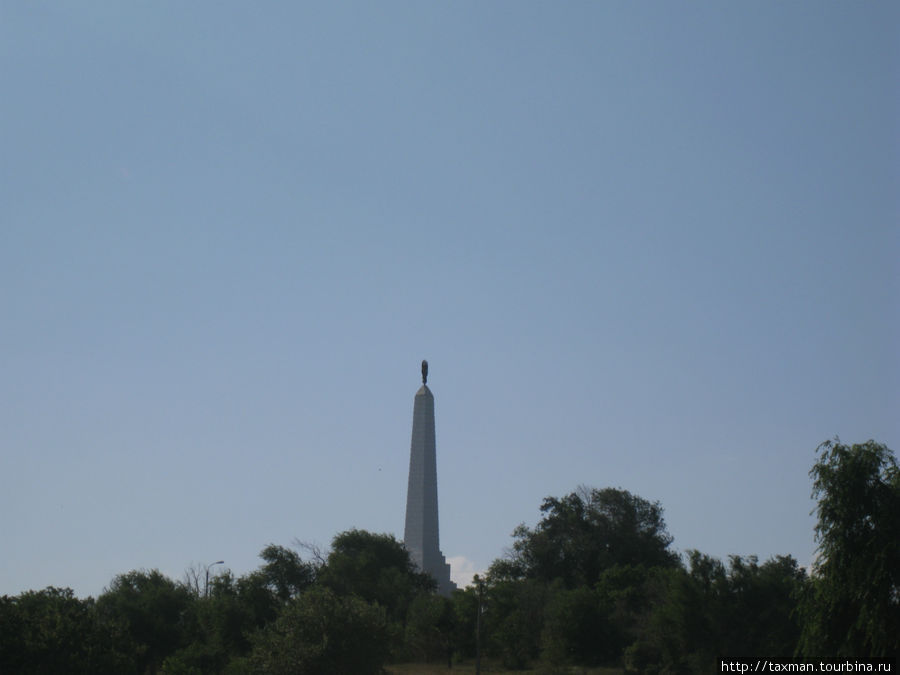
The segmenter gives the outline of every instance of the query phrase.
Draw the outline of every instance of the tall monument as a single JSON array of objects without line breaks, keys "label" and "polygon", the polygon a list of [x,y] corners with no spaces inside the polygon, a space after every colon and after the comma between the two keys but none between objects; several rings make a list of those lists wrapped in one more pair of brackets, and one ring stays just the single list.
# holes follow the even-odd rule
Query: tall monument
[{"label": "tall monument", "polygon": [[438,506],[434,409],[434,398],[427,384],[428,366],[427,361],[422,361],[422,385],[415,395],[409,471],[404,543],[413,561],[421,571],[428,573],[437,581],[439,594],[448,595],[457,587],[450,579],[450,568],[439,548]]}]

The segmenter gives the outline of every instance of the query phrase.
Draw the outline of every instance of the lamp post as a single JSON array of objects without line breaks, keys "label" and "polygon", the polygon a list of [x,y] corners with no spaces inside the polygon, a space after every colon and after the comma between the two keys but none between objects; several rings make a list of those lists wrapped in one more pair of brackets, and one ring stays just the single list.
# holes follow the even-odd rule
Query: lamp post
[{"label": "lamp post", "polygon": [[484,581],[476,574],[473,579],[476,585],[477,591],[477,606],[476,629],[476,675],[480,675],[481,671],[481,643],[482,621],[482,614],[484,610]]},{"label": "lamp post", "polygon": [[206,566],[205,579],[205,589],[204,596],[208,598],[209,580],[209,571],[211,567],[217,565],[224,564],[224,560],[220,560],[212,563]]}]

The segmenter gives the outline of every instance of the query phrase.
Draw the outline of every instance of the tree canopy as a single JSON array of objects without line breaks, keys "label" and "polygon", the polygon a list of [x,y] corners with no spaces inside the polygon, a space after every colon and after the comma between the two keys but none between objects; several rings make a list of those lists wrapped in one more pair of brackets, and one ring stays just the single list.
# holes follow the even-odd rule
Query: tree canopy
[{"label": "tree canopy", "polygon": [[510,555],[493,563],[484,579],[445,598],[436,594],[434,580],[416,570],[405,547],[394,536],[353,529],[335,535],[329,553],[301,544],[313,558],[305,562],[296,551],[271,543],[261,550],[259,568],[237,578],[224,568],[206,582],[206,566],[195,566],[179,584],[156,570],[136,570],[115,576],[100,597],[80,600],[69,589],[53,588],[0,597],[0,672],[153,674],[184,675],[203,673],[379,673],[388,662],[483,658],[507,668],[541,667],[545,672],[567,672],[573,667],[611,666],[644,673],[715,672],[718,655],[758,654],[770,657],[897,658],[900,653],[900,471],[890,450],[872,441],[848,447],[837,440],[820,445],[810,474],[816,506],[819,556],[809,577],[792,556],[775,556],[761,563],[755,556],[731,556],[724,562],[698,551],[688,551],[684,562],[673,549],[660,504],[618,488],[577,488],[573,493],[543,499],[538,524],[515,528]]},{"label": "tree canopy", "polygon": [[404,546],[391,535],[371,533],[363,530],[352,529],[334,536],[332,548],[319,575],[322,584],[341,594],[353,594],[369,602],[376,603],[385,608],[391,618],[397,618],[404,614],[414,596],[420,592],[433,590],[436,586],[430,577],[417,571]]},{"label": "tree canopy", "polygon": [[292,675],[318,675],[322,673],[373,675],[381,672],[390,652],[389,627],[383,608],[366,602],[353,595],[339,595],[327,588],[311,588],[289,602],[272,625],[254,636],[254,647],[249,660],[253,672]]},{"label": "tree canopy", "polygon": [[583,487],[561,498],[547,497],[540,508],[543,518],[533,530],[521,524],[514,532],[513,556],[509,562],[494,569],[498,573],[550,581],[559,578],[569,588],[597,583],[605,569],[618,565],[677,566],[678,555],[669,549],[673,539],[666,528],[661,505],[641,498],[625,490],[612,488],[596,489]]},{"label": "tree canopy", "polygon": [[188,589],[155,570],[137,570],[117,575],[97,601],[98,612],[105,620],[122,622],[136,647],[138,671],[155,670],[170,653],[186,645],[189,639],[188,624],[191,620],[192,596]]},{"label": "tree canopy", "polygon": [[813,482],[812,496],[817,502],[818,523],[816,529],[819,556],[814,565],[814,582],[801,605],[805,619],[801,647],[806,654],[842,657],[900,657],[900,472],[895,458],[888,448],[871,440],[863,444],[846,445],[836,439],[821,444],[817,451],[818,458],[810,472]]}]

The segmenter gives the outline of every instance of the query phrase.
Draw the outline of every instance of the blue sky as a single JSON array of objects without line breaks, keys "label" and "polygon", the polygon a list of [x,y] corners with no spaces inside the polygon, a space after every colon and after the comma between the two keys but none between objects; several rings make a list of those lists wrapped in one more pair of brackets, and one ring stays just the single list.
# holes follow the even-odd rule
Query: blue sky
[{"label": "blue sky", "polygon": [[0,5],[0,541],[0,594],[53,585],[96,596],[117,572],[154,567],[178,579],[188,566],[222,559],[238,575],[257,568],[262,547],[302,540],[326,546],[335,533],[354,527],[402,535],[412,409],[421,359],[427,358],[436,402],[441,542],[459,580],[503,554],[516,524],[537,522],[541,500],[585,485],[622,487],[663,505],[675,546],[720,556],[792,554],[804,565],[815,556],[808,471],[821,440],[900,442],[900,6],[889,2],[703,3],[323,3],[37,2]]}]

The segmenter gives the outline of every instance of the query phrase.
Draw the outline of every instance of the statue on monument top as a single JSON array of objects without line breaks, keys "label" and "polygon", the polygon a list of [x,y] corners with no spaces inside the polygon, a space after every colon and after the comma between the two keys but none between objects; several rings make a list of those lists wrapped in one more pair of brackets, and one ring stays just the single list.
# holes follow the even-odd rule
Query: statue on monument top
[{"label": "statue on monument top", "polygon": [[427,360],[423,360],[421,366],[422,379],[423,385],[427,383],[428,369],[428,365]]}]

